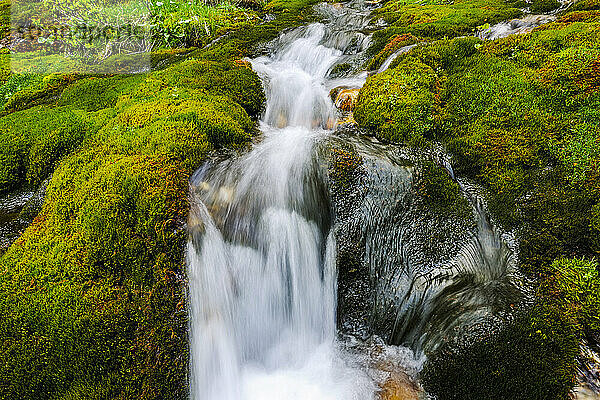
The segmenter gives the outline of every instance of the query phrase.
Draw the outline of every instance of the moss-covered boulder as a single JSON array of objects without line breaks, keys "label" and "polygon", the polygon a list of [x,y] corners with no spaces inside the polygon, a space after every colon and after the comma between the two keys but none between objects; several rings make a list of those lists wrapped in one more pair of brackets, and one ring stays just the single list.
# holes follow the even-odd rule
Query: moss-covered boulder
[{"label": "moss-covered boulder", "polygon": [[[117,76],[85,76],[67,87],[54,106],[39,106],[0,117],[1,191],[28,182],[35,184],[52,173],[43,207],[29,228],[0,257],[0,344],[0,398],[39,399],[187,399],[188,352],[184,254],[186,241],[187,195],[190,176],[215,148],[246,146],[256,129],[246,109],[258,114],[264,99],[259,79],[249,67],[224,60],[220,63],[187,61],[151,73]],[[215,94],[209,94],[210,88],[222,88]],[[186,81],[178,85],[177,76]]]},{"label": "moss-covered boulder", "polygon": [[419,1],[392,0],[386,2],[384,6],[374,11],[374,18],[383,20],[389,26],[374,33],[374,41],[371,52],[375,54],[383,49],[391,38],[397,35],[409,34],[426,39],[434,39],[451,38],[470,34],[479,26],[516,18],[522,15],[520,8],[527,3],[520,1],[507,1],[461,0],[450,3],[435,0]]},{"label": "moss-covered boulder", "polygon": [[68,107],[61,107],[50,109],[43,107],[35,107],[28,110],[14,113],[0,119],[0,192],[7,191],[25,183],[35,185],[43,181],[53,170],[55,163],[78,146],[89,133],[92,128],[81,114]]},{"label": "moss-covered boulder", "polygon": [[435,115],[437,87],[439,83],[437,75],[432,68],[422,63],[408,61],[399,65],[395,68],[370,77],[360,92],[354,113],[354,117],[360,126],[372,130],[378,138],[388,141],[395,142],[407,141],[417,143],[433,128]]},{"label": "moss-covered boulder", "polygon": [[215,62],[211,61],[190,59],[164,70],[152,74],[148,79],[158,81],[165,86],[191,90],[198,90],[208,94],[229,96],[242,106],[250,116],[256,117],[261,113],[265,100],[261,82],[246,62],[240,61]]},{"label": "moss-covered boulder", "polygon": [[551,307],[546,305],[539,305],[518,313],[513,319],[500,324],[494,323],[484,324],[474,331],[471,338],[464,338],[462,342],[443,345],[430,355],[422,373],[422,381],[426,390],[440,400],[500,399],[531,400],[567,400],[574,383],[574,376],[576,369],[576,357],[579,352],[579,340],[576,330],[570,321]]},{"label": "moss-covered boulder", "polygon": [[140,83],[144,79],[145,75],[117,75],[112,77],[94,76],[80,80],[71,85],[64,90],[61,95],[58,104],[87,111],[97,111],[102,109],[114,107],[119,97],[127,92],[135,89]]},{"label": "moss-covered boulder", "polygon": [[0,89],[4,94],[2,114],[23,110],[38,105],[51,103],[57,100],[61,93],[67,86],[75,81],[78,77],[74,75],[53,74],[49,75],[31,74],[26,73],[24,74],[12,75]]},{"label": "moss-covered boulder", "polygon": [[4,382],[0,393],[7,398],[132,398],[180,398],[186,390],[180,385],[185,376],[186,360],[183,352],[186,325],[183,307],[181,257],[185,234],[179,228],[186,215],[186,199],[180,195],[187,187],[187,172],[162,156],[138,156],[106,155],[93,151],[82,151],[71,157],[56,171],[49,185],[44,207],[30,228],[3,256],[1,282],[3,320],[0,326],[2,341],[0,381]]},{"label": "moss-covered boulder", "polygon": [[369,60],[367,64],[367,70],[376,70],[380,68],[387,58],[403,47],[411,45],[416,43],[420,40],[418,38],[410,34],[405,34],[401,35],[397,35],[390,38],[388,42],[382,50]]}]

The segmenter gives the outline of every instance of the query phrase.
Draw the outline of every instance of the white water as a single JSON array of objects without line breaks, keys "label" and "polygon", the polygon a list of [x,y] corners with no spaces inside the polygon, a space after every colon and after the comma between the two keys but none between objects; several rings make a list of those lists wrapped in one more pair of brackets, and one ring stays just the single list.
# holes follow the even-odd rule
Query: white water
[{"label": "white water", "polygon": [[391,55],[386,59],[378,70],[377,72],[379,73],[383,72],[389,68],[394,60],[400,55],[405,53],[409,51],[416,46],[418,45],[416,44],[412,44],[410,45],[404,46],[402,47]]},{"label": "white water", "polygon": [[365,400],[374,398],[375,384],[336,343],[335,311],[336,307],[335,241],[329,230],[329,205],[323,184],[322,169],[314,156],[319,142],[328,136],[335,117],[325,78],[330,67],[343,56],[342,50],[324,45],[332,35],[324,24],[313,24],[286,36],[275,55],[252,60],[253,67],[263,79],[268,101],[261,127],[264,139],[248,153],[235,159],[207,166],[195,176],[190,223],[191,240],[188,247],[188,258],[190,286],[191,398],[195,400]]},{"label": "white water", "polygon": [[506,37],[511,35],[522,34],[530,32],[535,28],[541,25],[552,21],[557,18],[553,15],[546,15],[544,14],[536,15],[531,14],[521,18],[501,22],[479,32],[478,37],[484,40],[493,40]]}]

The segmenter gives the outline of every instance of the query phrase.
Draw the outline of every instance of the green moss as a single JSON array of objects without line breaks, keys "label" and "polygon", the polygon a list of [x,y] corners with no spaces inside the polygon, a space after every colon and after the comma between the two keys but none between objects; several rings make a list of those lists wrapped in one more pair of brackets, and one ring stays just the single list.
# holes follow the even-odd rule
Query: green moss
[{"label": "green moss", "polygon": [[163,154],[197,166],[199,162],[213,146],[217,147],[241,145],[249,141],[253,125],[245,111],[239,105],[224,97],[212,96],[204,96],[186,99],[159,99],[129,106],[104,128],[99,133],[95,140],[98,146],[104,146],[114,151],[126,153]]},{"label": "green moss", "polygon": [[[66,75],[54,74],[43,76],[33,74],[27,74],[23,75],[13,75],[3,87],[8,86],[5,93],[5,97],[10,94],[10,96],[5,101],[3,109],[4,114],[22,110],[38,105],[51,103],[57,100],[61,93],[67,86],[75,81],[78,77],[71,75]],[[16,85],[16,88],[10,89]]]},{"label": "green moss", "polygon": [[374,17],[379,18],[388,23],[390,26],[374,33],[373,53],[380,51],[392,36],[396,35],[409,34],[428,39],[440,39],[445,37],[450,38],[469,34],[479,26],[519,17],[523,13],[518,7],[522,6],[521,2],[468,0],[455,1],[450,4],[439,1],[415,1],[393,0],[385,3],[385,5],[374,12]]},{"label": "green moss", "polygon": [[417,143],[433,128],[436,102],[436,87],[438,83],[438,77],[431,67],[421,63],[406,61],[395,68],[370,77],[360,92],[354,113],[355,118],[359,125],[368,129],[374,130],[376,136],[387,141],[396,142],[407,141]]},{"label": "green moss", "polygon": [[432,43],[420,45],[412,49],[410,53],[400,55],[391,65],[392,68],[408,59],[414,59],[431,67],[438,72],[442,72],[449,74],[464,68],[464,60],[467,59],[477,53],[483,42],[475,37],[466,37],[444,40],[439,40]]},{"label": "green moss", "polygon": [[[60,54],[48,54],[42,51],[32,51],[30,52],[11,52],[11,67],[14,73],[32,73],[45,75],[58,73],[67,74],[72,74],[83,71],[84,65],[77,59]],[[30,23],[32,17],[28,17],[25,23]],[[40,3],[31,3],[35,5]]]},{"label": "green moss", "polygon": [[597,201],[596,197],[579,184],[572,184],[558,169],[535,181],[528,198],[521,204],[523,225],[520,251],[521,269],[531,276],[539,278],[546,278],[551,272],[547,269],[555,259],[566,256],[586,256],[590,257],[595,255],[594,246],[596,234],[591,227],[592,207]]},{"label": "green moss", "polygon": [[600,2],[597,0],[579,0],[573,5],[572,10],[596,10],[600,9]]},{"label": "green moss", "polygon": [[471,208],[468,202],[462,194],[459,185],[451,179],[448,172],[442,167],[431,161],[423,163],[420,167],[417,189],[419,193],[425,200],[428,206],[433,210],[448,214],[452,214],[461,219],[466,220],[470,218],[472,214]]},{"label": "green moss", "polygon": [[564,91],[564,95],[579,95],[600,90],[600,49],[593,47],[569,47],[550,56],[547,61],[543,65],[540,71],[540,79],[546,84],[558,90]]},{"label": "green moss", "polygon": [[70,86],[62,92],[58,105],[67,105],[71,107],[87,111],[96,111],[107,108],[111,108],[115,106],[119,96],[132,90],[144,79],[143,75],[120,75],[112,77],[92,77],[78,81]]},{"label": "green moss", "polygon": [[10,32],[10,22],[11,4],[11,0],[2,0],[0,3],[0,38],[4,38],[8,36]]},{"label": "green moss", "polygon": [[4,316],[0,324],[0,334],[2,338],[0,380],[9,384],[0,390],[4,398],[43,399],[85,393],[92,398],[108,397],[143,398],[182,398],[185,394],[185,313],[177,305],[183,303],[183,292],[177,278],[182,268],[182,250],[186,235],[176,229],[184,219],[187,208],[185,194],[188,176],[185,170],[161,156],[138,156],[104,155],[92,150],[80,152],[68,159],[55,173],[49,186],[45,205],[33,224],[25,233],[1,258],[0,308]]},{"label": "green moss", "polygon": [[498,399],[533,400],[566,400],[574,383],[573,377],[576,370],[576,357],[579,352],[579,343],[576,331],[572,324],[548,305],[538,305],[528,310],[520,312],[512,319],[498,327],[493,324],[480,326],[476,333],[461,343],[444,345],[429,356],[422,373],[422,381],[426,390],[440,400]]},{"label": "green moss", "polygon": [[8,79],[11,75],[10,56],[8,49],[0,49],[0,84],[4,84]]},{"label": "green moss", "polygon": [[560,1],[556,0],[533,0],[530,7],[531,12],[541,14],[550,12],[560,7],[561,5]]},{"label": "green moss", "polygon": [[419,39],[412,35],[408,34],[402,35],[397,35],[391,38],[382,50],[369,60],[367,64],[367,70],[378,70],[385,61],[385,60],[402,47],[410,45],[417,43]]},{"label": "green moss", "polygon": [[154,73],[149,76],[149,81],[159,81],[161,86],[191,90],[198,90],[210,94],[227,96],[241,105],[251,116],[256,117],[261,113],[265,100],[261,82],[257,76],[247,64],[241,62],[237,63],[231,62],[216,62],[190,59],[159,72]]},{"label": "green moss", "polygon": [[554,303],[559,305],[559,309],[579,324],[590,337],[600,332],[600,278],[598,274],[598,263],[592,260],[580,259],[571,259],[561,258],[552,263],[549,270],[550,275],[544,282],[541,289],[542,295],[551,299]]},{"label": "green moss", "polygon": [[352,71],[353,67],[351,64],[347,63],[342,63],[334,66],[329,72],[329,77],[332,78],[336,78],[345,76],[351,71]]},{"label": "green moss", "polygon": [[80,115],[65,107],[50,109],[40,106],[24,111],[11,114],[0,119],[0,184],[0,192],[6,191],[26,182],[35,185],[40,183],[52,172],[54,164],[62,157],[77,147],[88,133],[89,126]]}]

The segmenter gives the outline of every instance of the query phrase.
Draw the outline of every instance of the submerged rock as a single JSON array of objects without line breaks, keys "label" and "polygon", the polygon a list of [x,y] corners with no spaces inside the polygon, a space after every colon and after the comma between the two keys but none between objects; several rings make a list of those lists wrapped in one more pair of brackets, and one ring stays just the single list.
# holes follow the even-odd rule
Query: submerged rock
[{"label": "submerged rock", "polygon": [[353,111],[354,107],[355,107],[358,96],[360,89],[358,88],[348,88],[346,89],[341,89],[337,94],[335,100],[335,105],[339,110],[349,112]]},{"label": "submerged rock", "polygon": [[410,378],[407,374],[399,371],[395,371],[390,374],[390,376],[381,387],[381,391],[379,394],[381,400],[419,400],[424,398],[424,393]]}]

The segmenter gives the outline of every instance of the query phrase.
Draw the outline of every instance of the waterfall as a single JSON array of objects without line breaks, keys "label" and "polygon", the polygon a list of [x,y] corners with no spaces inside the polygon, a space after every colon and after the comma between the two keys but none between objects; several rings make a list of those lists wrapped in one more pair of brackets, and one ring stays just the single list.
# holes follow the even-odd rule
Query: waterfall
[{"label": "waterfall", "polygon": [[[479,196],[461,183],[459,196],[465,197],[461,213],[447,214],[434,209],[419,193],[419,165],[432,160],[453,180],[457,179],[446,156],[377,143],[359,135],[333,132],[338,115],[329,94],[341,90],[356,90],[366,82],[366,71],[339,78],[334,66],[350,64],[352,70],[364,63],[364,52],[371,39],[362,32],[369,22],[369,10],[358,0],[343,5],[321,4],[316,7],[325,21],[286,32],[268,46],[270,54],[249,60],[263,83],[268,103],[260,123],[261,136],[247,153],[207,163],[193,176],[187,257],[190,295],[190,390],[192,400],[372,400],[393,374],[414,377],[423,363],[422,349],[435,347],[443,338],[460,333],[460,328],[481,320],[519,300],[521,293],[516,283],[514,251],[489,219]],[[353,195],[340,202],[329,183],[328,150],[349,147],[361,161],[361,180]],[[413,47],[407,45],[389,58],[382,68],[388,68],[395,56]],[[411,349],[384,344],[410,345]]]},{"label": "waterfall", "polygon": [[327,87],[326,76],[331,67],[345,57],[343,45],[354,39],[354,34],[343,24],[344,30],[336,30],[319,22],[282,36],[272,55],[251,60],[253,67],[263,80],[267,97],[266,111],[261,122],[262,140],[247,153],[236,158],[205,165],[192,179],[192,205],[189,222],[190,238],[187,255],[190,293],[191,398],[195,400],[265,400],[278,399],[345,400],[374,398],[375,386],[367,376],[336,343],[336,299],[335,240],[331,231],[331,215],[323,168],[315,155],[321,142],[331,134],[335,113]]}]

